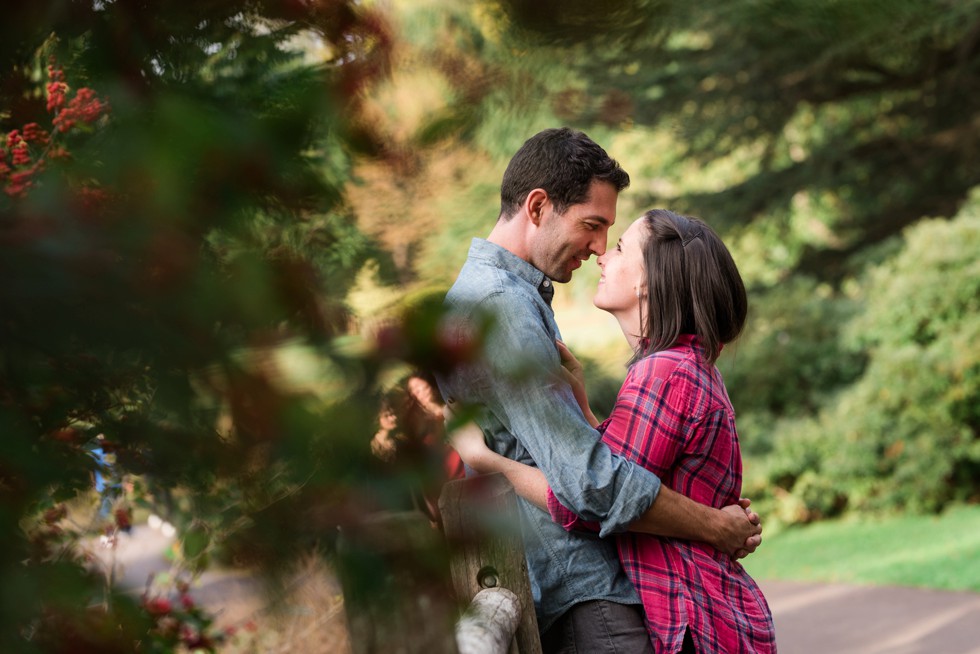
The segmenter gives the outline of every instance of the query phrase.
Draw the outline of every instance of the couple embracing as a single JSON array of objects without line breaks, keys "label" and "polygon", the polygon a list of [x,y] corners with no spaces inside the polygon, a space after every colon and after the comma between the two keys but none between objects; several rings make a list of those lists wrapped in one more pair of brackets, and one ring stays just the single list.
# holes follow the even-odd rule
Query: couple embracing
[{"label": "couple embracing", "polygon": [[[741,460],[732,407],[715,362],[723,346],[737,338],[746,318],[746,292],[732,257],[717,235],[702,221],[663,210],[648,211],[629,226],[614,247],[607,249],[607,232],[615,221],[618,193],[629,185],[628,174],[585,134],[565,128],[545,130],[529,139],[510,160],[501,184],[501,214],[487,239],[473,239],[468,257],[446,299],[462,337],[479,313],[494,316],[485,360],[437,380],[447,403],[479,406],[478,425],[458,430],[453,444],[473,471],[504,473],[519,493],[528,568],[544,652],[774,652],[776,648],[771,614],[760,589],[737,561],[761,543],[759,520],[741,497]],[[563,345],[551,306],[554,283],[564,283],[594,253],[602,273],[593,303],[616,317],[634,354],[612,414],[600,425],[589,407],[579,363]]]}]

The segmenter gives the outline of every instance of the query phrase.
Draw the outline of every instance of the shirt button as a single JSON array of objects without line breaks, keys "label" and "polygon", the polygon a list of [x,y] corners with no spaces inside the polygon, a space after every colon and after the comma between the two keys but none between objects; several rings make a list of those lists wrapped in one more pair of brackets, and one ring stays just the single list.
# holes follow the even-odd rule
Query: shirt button
[{"label": "shirt button", "polygon": [[550,280],[546,279],[542,282],[542,285],[546,288],[550,286],[551,285]]}]

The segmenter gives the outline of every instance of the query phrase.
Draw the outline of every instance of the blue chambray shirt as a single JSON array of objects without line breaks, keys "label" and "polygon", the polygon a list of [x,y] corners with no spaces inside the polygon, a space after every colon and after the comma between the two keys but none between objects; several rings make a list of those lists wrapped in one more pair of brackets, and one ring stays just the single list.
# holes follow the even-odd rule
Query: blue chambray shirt
[{"label": "blue chambray shirt", "polygon": [[549,513],[518,497],[529,575],[540,628],[542,633],[573,604],[599,598],[634,605],[640,602],[620,564],[614,541],[599,537],[625,530],[629,524],[648,509],[658,494],[661,481],[652,473],[613,454],[585,420],[569,386],[559,374],[560,360],[554,341],[561,337],[550,304],[553,283],[539,270],[507,250],[482,239],[473,239],[468,257],[445,301],[455,326],[451,338],[464,339],[478,315],[491,315],[494,322],[486,343],[486,361],[458,368],[451,376],[437,378],[443,397],[483,407],[478,421],[494,451],[517,461],[541,468],[558,500],[587,520],[600,523],[601,533],[567,532],[551,520]]}]

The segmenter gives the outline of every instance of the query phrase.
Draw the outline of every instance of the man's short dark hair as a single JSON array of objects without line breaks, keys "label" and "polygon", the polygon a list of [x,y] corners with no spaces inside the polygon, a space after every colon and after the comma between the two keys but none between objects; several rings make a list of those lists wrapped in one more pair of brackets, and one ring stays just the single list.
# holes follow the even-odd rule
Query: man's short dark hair
[{"label": "man's short dark hair", "polygon": [[630,185],[629,176],[607,152],[582,132],[563,127],[547,129],[533,136],[525,142],[512,158],[504,174],[501,186],[501,215],[505,220],[514,215],[533,189],[540,188],[547,192],[557,212],[562,214],[569,206],[586,201],[593,180],[605,181],[613,185],[618,193]]}]

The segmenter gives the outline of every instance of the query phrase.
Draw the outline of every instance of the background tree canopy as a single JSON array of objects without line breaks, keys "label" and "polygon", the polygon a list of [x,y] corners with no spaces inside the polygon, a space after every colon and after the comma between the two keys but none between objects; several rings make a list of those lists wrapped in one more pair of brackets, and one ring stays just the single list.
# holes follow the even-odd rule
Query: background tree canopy
[{"label": "background tree canopy", "polygon": [[[621,223],[651,206],[665,206],[705,218],[724,235],[750,288],[749,330],[721,361],[740,420],[752,496],[779,521],[806,521],[854,509],[938,509],[952,498],[977,499],[977,422],[952,397],[976,405],[976,341],[968,338],[977,308],[973,242],[965,234],[975,206],[966,202],[980,178],[977,147],[980,136],[980,2],[676,2],[633,0],[611,13],[587,3],[493,3],[454,12],[396,3],[402,35],[413,53],[385,84],[397,86],[400,74],[432,77],[443,91],[423,119],[392,111],[388,119],[423,145],[439,133],[438,158],[421,161],[407,176],[414,188],[452,188],[430,203],[399,202],[399,211],[430,217],[411,245],[416,254],[401,279],[449,282],[471,235],[485,235],[496,216],[495,177],[523,138],[543,127],[566,123],[587,130],[630,170],[634,183],[620,201]],[[623,360],[621,352],[578,325],[588,317],[595,272],[583,269],[559,302],[558,317],[568,339],[599,360]],[[915,373],[890,369],[922,329],[961,345],[954,368],[927,363],[925,351],[909,350],[909,364],[923,358]],[[913,316],[932,320],[940,297],[947,305],[930,329],[918,323],[885,345],[865,331]],[[596,364],[593,394],[609,407],[622,369]],[[923,232],[910,228],[929,216],[946,217],[934,224],[928,257],[915,243]],[[386,214],[382,206],[357,203],[360,223],[369,231]],[[899,283],[903,274],[923,281],[915,290]],[[466,84],[453,82],[460,69],[468,73]]]},{"label": "background tree canopy", "polygon": [[[620,200],[620,224],[656,205],[706,218],[731,246],[750,289],[750,329],[720,362],[735,404],[748,463],[746,489],[771,521],[800,522],[857,510],[931,510],[980,496],[978,287],[980,0],[720,1],[628,0],[612,10],[592,2],[394,0],[390,2],[217,0],[192,4],[77,0],[25,3],[7,10],[0,31],[0,188],[0,430],[0,523],[3,527],[0,647],[5,651],[127,651],[156,623],[132,598],[107,596],[70,547],[102,526],[65,522],[61,506],[94,501],[90,478],[104,449],[137,481],[136,508],[170,505],[181,532],[192,535],[187,565],[202,570],[211,558],[240,563],[278,563],[317,544],[329,551],[336,526],[398,501],[407,480],[380,475],[368,451],[380,395],[406,365],[448,366],[465,353],[440,350],[431,293],[452,281],[472,236],[486,235],[498,213],[497,185],[508,156],[529,136],[543,127],[568,124],[588,132],[630,170],[634,184]],[[584,269],[556,300],[566,338],[591,360],[593,398],[607,411],[623,373],[617,334],[589,304],[597,272]],[[107,611],[83,611],[97,597]]]}]

